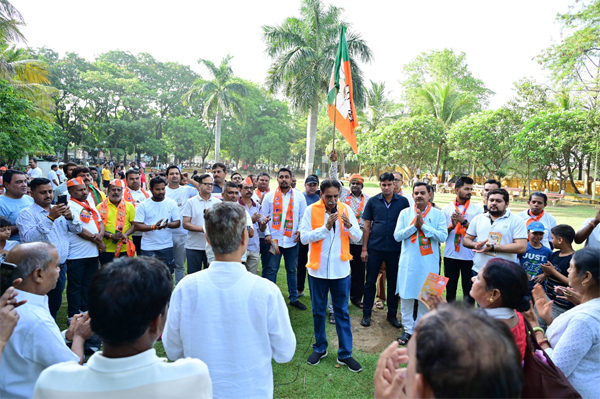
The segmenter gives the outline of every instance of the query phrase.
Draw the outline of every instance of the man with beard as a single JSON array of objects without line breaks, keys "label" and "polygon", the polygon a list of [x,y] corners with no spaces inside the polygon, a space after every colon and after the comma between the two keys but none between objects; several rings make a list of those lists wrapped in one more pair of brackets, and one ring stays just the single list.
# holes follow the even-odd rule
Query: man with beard
[{"label": "man with beard", "polygon": [[[173,200],[177,205],[179,212],[180,220],[183,209],[188,200],[198,195],[198,190],[199,184],[195,181],[187,178],[187,172],[183,176],[178,167],[174,165],[170,165],[166,170],[167,178],[166,197]],[[172,239],[175,264],[175,284],[178,284],[181,279],[185,276],[186,253],[185,248],[186,239],[188,231],[184,229],[181,223],[178,229],[173,229],[172,234]],[[192,186],[187,185],[189,182]]]},{"label": "man with beard", "polygon": [[474,180],[468,177],[461,177],[455,183],[456,199],[442,208],[442,212],[445,214],[448,228],[448,236],[445,247],[444,256],[444,275],[449,279],[446,289],[447,294],[446,298],[448,302],[455,301],[459,277],[461,278],[464,298],[469,303],[474,304],[474,300],[469,295],[472,283],[471,281],[474,255],[472,250],[464,247],[464,239],[469,223],[478,215],[483,213],[483,209],[478,205],[470,202],[472,194]]},{"label": "man with beard", "polygon": [[467,230],[463,245],[469,249],[473,249],[475,253],[473,269],[473,274],[476,275],[491,257],[498,257],[518,263],[517,255],[525,253],[527,249],[527,230],[525,222],[519,216],[512,214],[509,208],[509,193],[503,189],[494,189],[489,192],[487,197],[488,213],[480,214],[472,220]]},{"label": "man with beard", "polygon": [[286,270],[290,304],[300,310],[307,310],[306,306],[298,300],[297,281],[297,269],[300,235],[299,226],[306,207],[306,201],[304,195],[298,190],[291,188],[291,171],[286,168],[280,168],[277,174],[278,187],[275,191],[266,195],[263,201],[262,208],[265,213],[269,212],[272,216],[265,230],[265,244],[271,246],[271,240],[277,240],[277,254],[271,254],[268,265],[263,267],[262,276],[275,283],[280,265],[281,257],[283,256]]},{"label": "man with beard", "polygon": [[87,167],[78,167],[72,170],[72,178],[81,177],[88,188],[88,196],[87,200],[91,205],[93,203],[96,208],[98,207],[100,203],[106,199],[106,195],[104,193],[94,186],[94,182],[90,171]]},{"label": "man with beard", "polygon": [[[402,211],[398,220],[394,233],[395,240],[402,243],[402,251],[400,257],[397,279],[397,292],[401,299],[402,324],[404,325],[404,332],[398,339],[399,345],[407,345],[419,320],[427,312],[428,307],[416,298],[430,273],[439,273],[439,261],[440,257],[439,244],[447,239],[448,231],[444,214],[429,202],[430,198],[426,183],[418,182],[413,187],[413,194],[415,205]],[[414,310],[417,306],[416,319],[414,315]]]},{"label": "man with beard", "polygon": [[310,244],[308,269],[315,337],[313,352],[306,361],[311,365],[317,365],[327,354],[327,340],[325,332],[325,316],[328,293],[331,293],[332,303],[335,316],[339,346],[337,362],[348,367],[351,372],[362,372],[362,367],[352,356],[352,332],[348,310],[348,302],[350,289],[350,240],[361,240],[362,232],[352,209],[348,205],[338,201],[341,185],[337,180],[324,180],[321,184],[321,200],[308,207],[302,219],[301,236],[303,244]]},{"label": "man with beard", "polygon": [[487,198],[490,191],[496,189],[500,189],[502,184],[498,181],[494,179],[487,179],[484,184],[484,188],[482,193],[483,199],[483,209],[484,213],[488,212]]},{"label": "man with beard", "polygon": [[98,255],[102,266],[121,256],[128,256],[129,237],[134,231],[133,223],[135,216],[135,207],[130,203],[123,200],[123,190],[126,186],[124,180],[114,180],[110,182],[108,189],[108,197],[97,207],[105,227],[105,231],[103,240],[106,246],[106,250]]},{"label": "man with beard", "polygon": [[[135,169],[129,169],[126,173],[126,186],[123,192],[123,199],[127,202],[131,204],[136,208],[144,201],[151,196],[141,187],[141,174],[139,170]],[[136,231],[132,234],[131,238],[136,248],[136,254],[141,257],[141,248],[142,232]],[[106,186],[108,189],[109,182]]]},{"label": "man with beard", "polygon": [[257,185],[253,195],[253,200],[258,203],[262,205],[262,201],[265,196],[270,190],[269,183],[270,185],[270,177],[267,173],[263,172],[258,176]]},{"label": "man with beard", "polygon": [[172,275],[174,272],[174,262],[172,230],[179,228],[180,222],[180,214],[176,203],[172,199],[166,198],[166,181],[161,177],[154,177],[150,182],[150,190],[152,194],[151,198],[141,203],[136,210],[136,215],[134,221],[135,230],[143,232],[141,244],[142,256],[153,256],[163,261],[167,265]]}]

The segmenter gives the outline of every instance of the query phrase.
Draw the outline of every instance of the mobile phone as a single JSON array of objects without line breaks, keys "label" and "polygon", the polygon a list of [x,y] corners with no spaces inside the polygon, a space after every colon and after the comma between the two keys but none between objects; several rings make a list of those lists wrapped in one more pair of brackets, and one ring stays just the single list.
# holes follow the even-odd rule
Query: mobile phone
[{"label": "mobile phone", "polygon": [[67,205],[67,195],[65,194],[61,195],[59,195],[57,199],[57,203],[58,205],[62,204]]},{"label": "mobile phone", "polygon": [[14,277],[13,279],[14,271],[17,267],[15,264],[4,262],[2,262],[0,266],[0,296],[3,295],[6,290],[13,285]]}]

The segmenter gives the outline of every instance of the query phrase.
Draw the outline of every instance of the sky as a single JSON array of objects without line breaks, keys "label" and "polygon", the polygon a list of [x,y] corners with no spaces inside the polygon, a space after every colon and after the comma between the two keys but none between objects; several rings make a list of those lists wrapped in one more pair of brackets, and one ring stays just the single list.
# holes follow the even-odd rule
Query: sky
[{"label": "sky", "polygon": [[[30,47],[49,47],[58,53],[75,52],[89,60],[104,52],[117,49],[135,53],[148,52],[161,61],[173,61],[190,66],[205,78],[210,77],[205,69],[197,64],[198,58],[209,59],[216,63],[228,54],[233,55],[232,66],[235,74],[243,79],[263,83],[270,64],[262,37],[262,26],[280,24],[288,16],[299,16],[300,0],[266,0],[194,1],[174,0],[158,2],[150,0],[10,0],[21,13],[27,25],[23,31]],[[557,14],[567,12],[572,0],[506,0],[502,1],[462,0],[387,0],[329,0],[330,4],[344,8],[344,16],[354,30],[360,32],[374,53],[373,63],[361,65],[366,79],[376,82],[385,81],[392,98],[399,99],[401,93],[402,67],[424,51],[451,48],[457,53],[465,52],[470,72],[496,94],[491,98],[490,109],[501,107],[513,96],[513,83],[523,77],[533,77],[539,82],[547,82],[548,74],[534,59],[542,50],[560,39],[560,26],[554,22]]]}]

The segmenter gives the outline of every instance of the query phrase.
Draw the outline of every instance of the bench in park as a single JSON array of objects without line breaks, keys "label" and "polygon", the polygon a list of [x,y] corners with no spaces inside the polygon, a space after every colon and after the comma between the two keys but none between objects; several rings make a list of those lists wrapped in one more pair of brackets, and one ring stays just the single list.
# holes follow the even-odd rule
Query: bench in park
[{"label": "bench in park", "polygon": [[439,192],[444,193],[453,193],[454,191],[455,183],[448,183],[446,182],[445,184],[441,186],[438,184],[439,189],[438,190]]},{"label": "bench in park", "polygon": [[552,205],[555,206],[565,197],[565,195],[560,193],[554,193],[548,192],[546,193],[545,193],[548,199],[548,201],[552,202]]},{"label": "bench in park", "polygon": [[477,185],[473,185],[473,194],[476,195],[483,196],[484,185],[479,185],[475,184]]},{"label": "bench in park", "polygon": [[520,188],[516,188],[504,187],[504,188],[509,194],[513,199],[518,198],[521,194],[522,189]]}]

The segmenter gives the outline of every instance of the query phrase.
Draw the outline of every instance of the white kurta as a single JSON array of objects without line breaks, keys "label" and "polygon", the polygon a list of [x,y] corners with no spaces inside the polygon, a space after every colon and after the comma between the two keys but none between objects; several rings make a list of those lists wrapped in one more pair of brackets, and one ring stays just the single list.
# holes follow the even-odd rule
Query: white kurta
[{"label": "white kurta", "polygon": [[415,226],[410,224],[416,216],[415,206],[405,209],[400,213],[394,234],[395,239],[402,242],[402,247],[399,265],[396,294],[397,292],[402,299],[416,299],[430,271],[439,275],[440,270],[439,261],[440,257],[439,248],[439,243],[446,241],[448,235],[445,215],[439,210],[432,208],[424,218],[424,224],[421,229],[423,233],[430,241],[433,253],[425,256],[421,255],[418,237],[415,243],[411,243],[410,237],[414,234],[418,232]]}]

